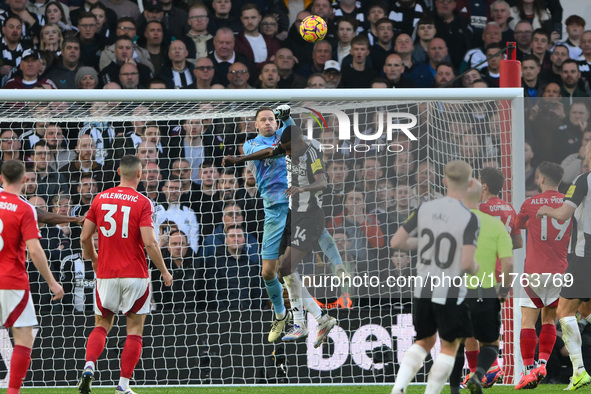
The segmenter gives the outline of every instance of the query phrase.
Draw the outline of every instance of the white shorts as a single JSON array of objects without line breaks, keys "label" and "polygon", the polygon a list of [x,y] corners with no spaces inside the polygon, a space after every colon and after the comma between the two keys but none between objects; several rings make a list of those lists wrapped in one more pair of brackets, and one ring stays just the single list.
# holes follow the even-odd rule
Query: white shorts
[{"label": "white shorts", "polygon": [[95,298],[95,314],[105,317],[111,314],[115,314],[120,310],[125,314],[131,313],[140,314],[148,314],[150,310],[150,287],[148,278],[111,278],[107,279],[97,279],[96,283]]},{"label": "white shorts", "polygon": [[38,325],[31,295],[29,290],[0,290],[0,318],[2,325],[7,328],[12,327],[30,327]]},{"label": "white shorts", "polygon": [[520,306],[536,309],[540,309],[548,306],[553,307],[557,307],[561,289],[562,287],[558,286],[554,286],[552,278],[560,276],[560,274],[553,274],[547,282],[544,275],[540,275],[540,280],[534,281],[540,286],[534,287],[531,280],[529,286],[523,288],[525,294],[522,294],[520,301]]}]

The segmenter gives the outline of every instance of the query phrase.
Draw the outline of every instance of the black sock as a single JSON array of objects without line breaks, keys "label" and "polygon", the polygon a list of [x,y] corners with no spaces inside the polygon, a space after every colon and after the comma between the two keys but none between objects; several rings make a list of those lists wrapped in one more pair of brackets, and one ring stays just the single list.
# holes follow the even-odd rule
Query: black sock
[{"label": "black sock", "polygon": [[451,374],[449,380],[450,384],[451,394],[458,394],[462,376],[461,376],[464,364],[464,346],[465,345],[461,344],[457,352],[454,366]]},{"label": "black sock", "polygon": [[479,380],[481,380],[492,365],[498,356],[498,352],[499,350],[498,346],[488,345],[480,348],[477,364],[477,368],[475,373]]}]

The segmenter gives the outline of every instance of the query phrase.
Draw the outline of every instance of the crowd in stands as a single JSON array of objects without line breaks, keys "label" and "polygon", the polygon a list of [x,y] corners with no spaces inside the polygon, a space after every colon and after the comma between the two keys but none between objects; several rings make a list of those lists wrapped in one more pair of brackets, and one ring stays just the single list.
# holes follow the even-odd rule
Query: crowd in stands
[{"label": "crowd in stands", "polygon": [[[565,18],[567,37],[561,37],[563,16],[559,0],[468,0],[328,1],[217,0],[201,2],[177,0],[147,0],[139,5],[129,0],[87,0],[47,1],[7,0],[0,5],[2,27],[0,83],[4,89],[209,89],[364,88],[499,87],[499,65],[507,42],[517,42],[517,56],[522,62],[526,110],[526,175],[528,192],[535,193],[535,164],[549,159],[565,166],[565,185],[583,170],[584,146],[591,138],[589,101],[584,100],[591,92],[591,31],[585,31],[586,21],[575,14]],[[184,302],[198,309],[242,309],[267,305],[259,273],[263,209],[250,167],[222,168],[223,155],[242,153],[241,145],[256,134],[250,116],[221,122],[214,118],[164,122],[139,121],[159,110],[144,104],[133,107],[129,121],[113,122],[108,119],[119,103],[95,103],[82,110],[97,120],[64,123],[42,122],[2,125],[0,136],[1,160],[19,158],[27,162],[27,180],[23,193],[37,207],[71,215],[85,215],[95,194],[117,184],[117,160],[125,154],[138,154],[145,168],[139,190],[155,202],[154,225],[165,257],[176,278],[172,289],[165,289],[156,275],[152,281],[157,309],[172,310]],[[339,141],[331,126],[317,137],[323,142],[342,149],[324,153],[329,186],[325,196],[326,225],[333,234],[350,272],[379,274],[385,260],[400,273],[408,271],[412,259],[404,253],[389,251],[389,239],[419,202],[440,196],[440,167],[453,158],[469,159],[476,169],[491,166],[500,167],[499,126],[502,117],[494,110],[468,105],[440,108],[440,112],[463,114],[438,124],[439,135],[428,136],[420,129],[417,143],[402,135],[384,143],[404,148],[396,154],[361,154],[343,149],[360,141]],[[63,307],[81,313],[92,304],[93,271],[81,257],[79,241],[80,226],[41,227],[52,267],[71,288]],[[297,32],[302,19],[311,14],[320,15],[328,24],[327,38],[313,44],[305,42]],[[31,116],[41,118],[70,111],[75,104],[51,103],[30,107]],[[386,115],[376,108],[366,114],[367,134],[381,127]],[[42,299],[42,311],[52,309],[47,289],[37,288],[32,292]],[[418,105],[408,109],[423,117],[425,109]],[[201,103],[199,111],[214,112],[211,104]]]}]

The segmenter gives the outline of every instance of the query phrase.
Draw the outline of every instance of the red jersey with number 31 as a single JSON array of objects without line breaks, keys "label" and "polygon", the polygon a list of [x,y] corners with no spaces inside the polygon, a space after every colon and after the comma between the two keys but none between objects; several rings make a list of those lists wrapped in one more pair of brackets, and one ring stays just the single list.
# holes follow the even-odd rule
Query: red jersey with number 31
[{"label": "red jersey with number 31", "polygon": [[555,208],[562,206],[564,198],[563,194],[557,191],[548,190],[525,200],[517,217],[516,224],[518,228],[528,228],[527,249],[524,272],[529,273],[565,273],[567,266],[567,253],[572,224],[570,218],[564,222],[560,222],[547,216],[537,219],[535,218],[539,208],[546,205]]},{"label": "red jersey with number 31", "polygon": [[3,191],[0,194],[0,289],[19,290],[24,290],[29,289],[29,279],[27,274],[25,262],[26,258],[26,240],[42,238],[37,223],[37,218],[35,208],[29,203],[14,194]]},{"label": "red jersey with number 31", "polygon": [[148,278],[148,270],[143,241],[141,236],[140,227],[153,227],[152,217],[153,211],[153,206],[150,200],[132,188],[126,187],[115,187],[99,193],[94,199],[86,218],[97,225],[99,239],[97,277],[101,279],[116,278]]}]

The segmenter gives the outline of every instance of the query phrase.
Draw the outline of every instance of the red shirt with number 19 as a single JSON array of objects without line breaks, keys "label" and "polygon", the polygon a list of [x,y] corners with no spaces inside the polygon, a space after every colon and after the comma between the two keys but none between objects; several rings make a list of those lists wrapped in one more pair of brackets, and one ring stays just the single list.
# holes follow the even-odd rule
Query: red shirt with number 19
[{"label": "red shirt with number 19", "polygon": [[524,273],[565,273],[567,266],[567,252],[572,225],[570,217],[566,222],[560,222],[547,216],[537,220],[536,215],[539,208],[545,205],[555,208],[562,206],[564,198],[563,194],[557,191],[548,190],[543,193],[538,194],[525,200],[517,217],[516,224],[518,228],[528,228],[527,245]]},{"label": "red shirt with number 19", "polygon": [[97,278],[103,279],[114,278],[148,278],[148,270],[143,241],[141,236],[140,227],[153,227],[152,217],[153,211],[153,206],[150,200],[132,188],[126,187],[115,187],[99,193],[94,199],[86,218],[97,225],[99,235]]},{"label": "red shirt with number 19", "polygon": [[37,218],[35,208],[30,204],[14,194],[3,191],[0,194],[0,289],[23,290],[29,289],[29,280],[26,269],[25,261],[26,241],[41,238],[37,223]]}]

